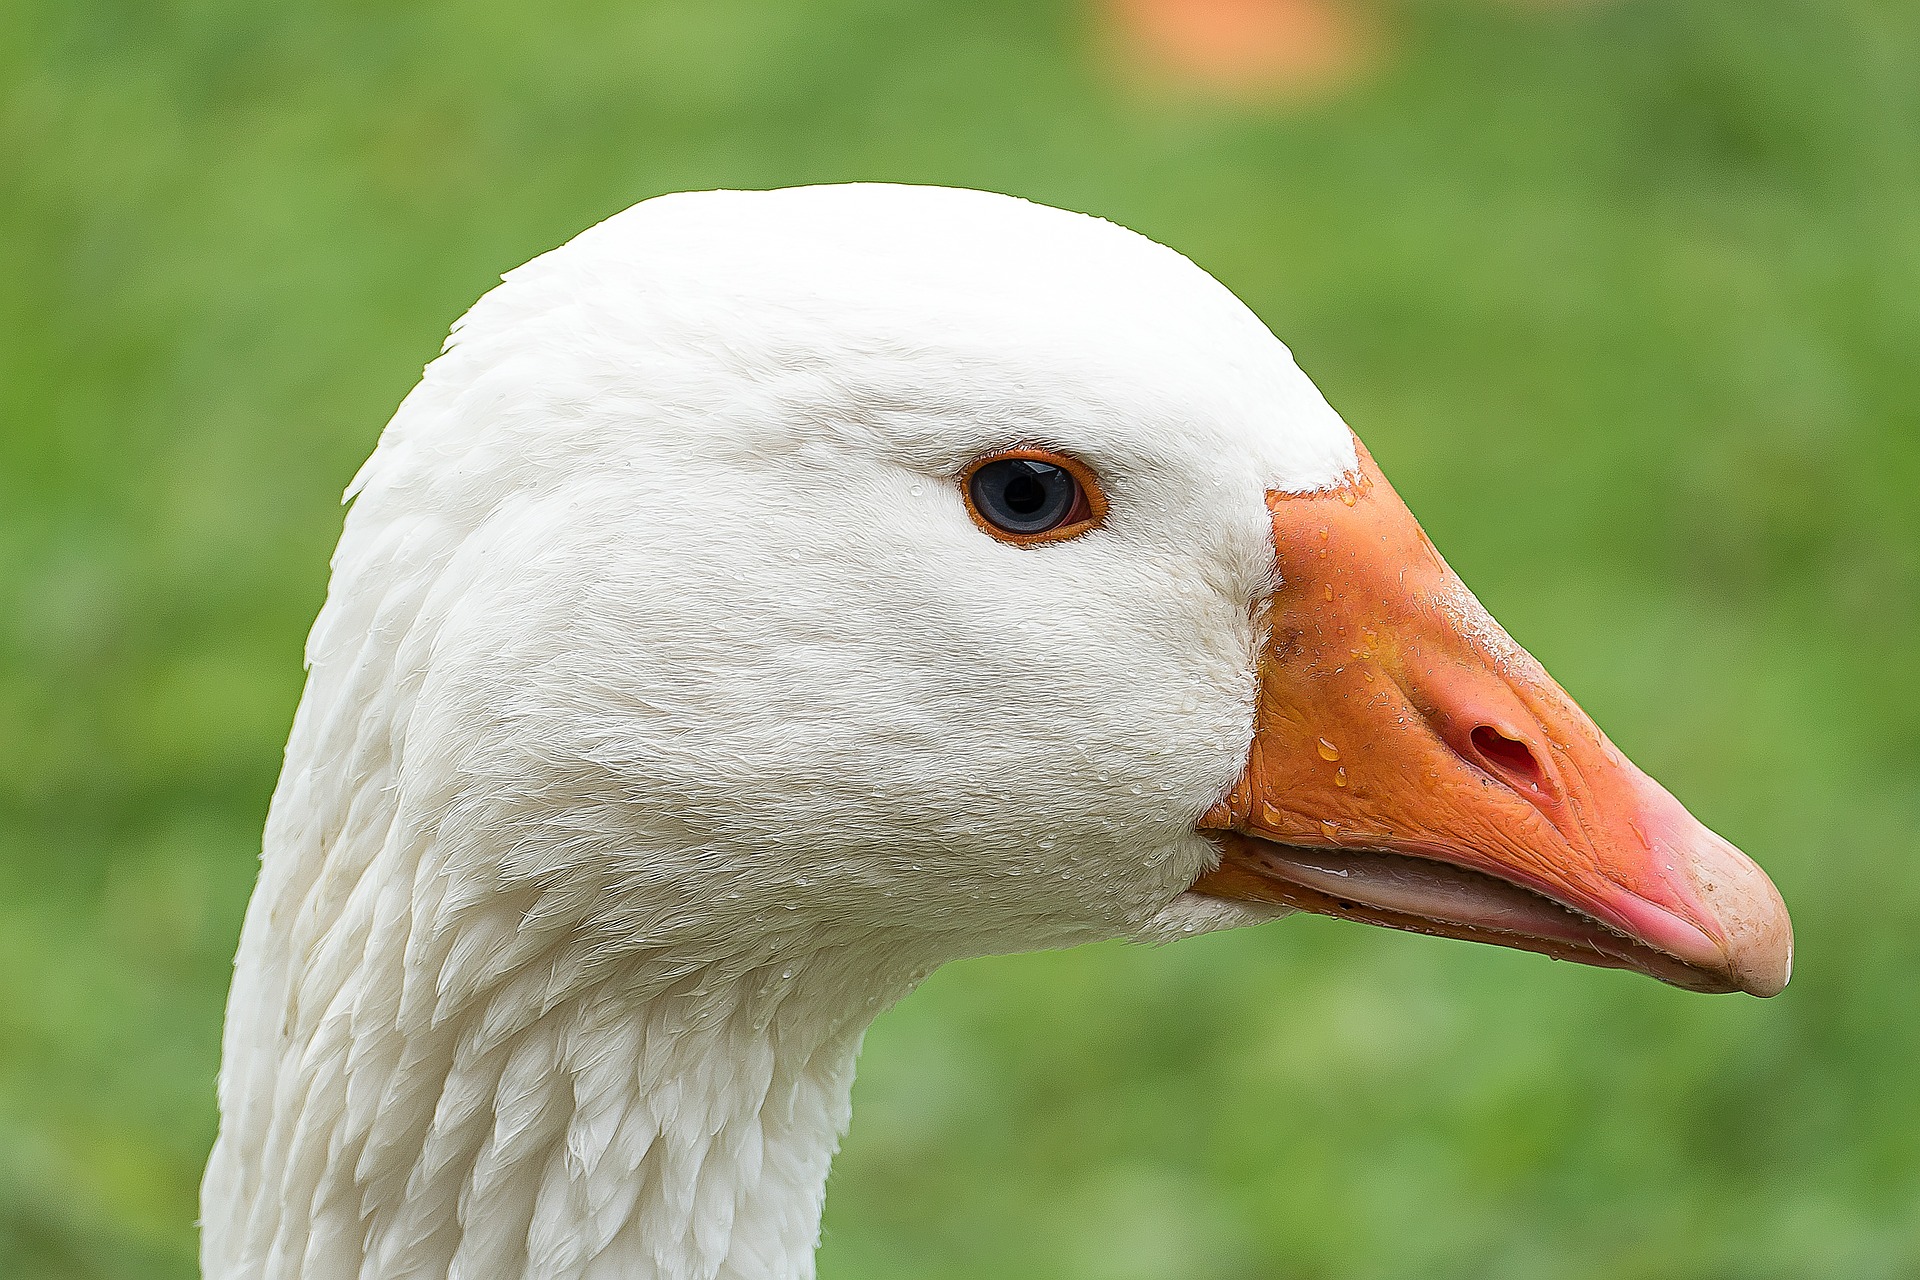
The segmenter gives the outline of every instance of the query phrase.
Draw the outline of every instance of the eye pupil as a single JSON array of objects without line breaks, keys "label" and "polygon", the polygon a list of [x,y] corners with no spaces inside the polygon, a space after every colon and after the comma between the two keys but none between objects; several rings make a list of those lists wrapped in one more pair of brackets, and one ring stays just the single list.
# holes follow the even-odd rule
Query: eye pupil
[{"label": "eye pupil", "polygon": [[1063,467],[1032,458],[1002,458],[985,463],[976,469],[969,482],[970,497],[980,517],[1001,531],[1016,535],[1031,535],[1047,532],[1064,524],[1077,513],[1084,515],[1086,505],[1081,489],[1073,474]]},{"label": "eye pupil", "polygon": [[[1048,488],[1039,475],[1034,474],[1035,469],[1046,465],[1023,460],[1016,464],[1018,469],[1005,484],[1003,495],[1006,506],[1017,515],[1031,517],[1045,506]],[[1048,471],[1059,470],[1047,466]]]}]

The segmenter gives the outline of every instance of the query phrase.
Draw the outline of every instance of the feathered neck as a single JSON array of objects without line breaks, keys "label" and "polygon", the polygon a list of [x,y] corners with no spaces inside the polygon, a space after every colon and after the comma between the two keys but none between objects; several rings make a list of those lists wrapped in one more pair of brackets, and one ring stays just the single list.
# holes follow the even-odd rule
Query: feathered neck
[{"label": "feathered neck", "polygon": [[559,952],[502,963],[463,1000],[423,990],[422,963],[454,970],[486,953],[506,962],[514,923],[490,911],[473,913],[455,937],[427,941],[384,913],[379,892],[313,934],[285,892],[258,896],[250,913],[229,1021],[221,1094],[224,1122],[203,1189],[206,1276],[315,1280],[319,1277],[810,1277],[829,1162],[848,1121],[855,1055],[868,1022],[908,984],[876,980],[862,958],[824,952],[801,964],[677,966],[669,956],[635,959],[588,976]]}]

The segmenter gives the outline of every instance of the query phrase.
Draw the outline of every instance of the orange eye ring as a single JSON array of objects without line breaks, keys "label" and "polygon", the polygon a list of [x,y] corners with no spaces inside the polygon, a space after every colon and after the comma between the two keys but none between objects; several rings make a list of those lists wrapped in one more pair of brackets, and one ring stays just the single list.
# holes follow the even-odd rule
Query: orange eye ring
[{"label": "orange eye ring", "polygon": [[1109,502],[1093,471],[1077,459],[1037,446],[1018,446],[974,459],[959,474],[959,487],[970,518],[984,533],[1014,546],[1028,546],[1074,538],[1104,523]]}]

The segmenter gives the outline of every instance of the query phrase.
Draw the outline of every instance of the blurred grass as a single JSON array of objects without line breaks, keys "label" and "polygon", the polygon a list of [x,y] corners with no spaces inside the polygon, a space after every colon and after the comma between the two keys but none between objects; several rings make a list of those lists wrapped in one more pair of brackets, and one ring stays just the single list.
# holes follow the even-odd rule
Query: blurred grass
[{"label": "blurred grass", "polygon": [[1182,249],[1241,293],[1294,348],[1482,598],[1639,761],[1774,873],[1796,915],[1800,972],[1776,1002],[1691,997],[1639,979],[1309,919],[1152,952],[1117,946],[956,966],[875,1027],[829,1204],[822,1272],[831,1277],[1903,1277],[1920,1274],[1920,872],[1920,396],[1920,10],[1863,0],[1587,4],[1558,10],[1410,1],[1381,11],[1390,56],[1367,85],[1287,111],[1231,109],[1127,91],[1101,65],[1085,13],[1061,3],[886,4],[877,0],[371,4],[15,0],[0,57],[0,1031],[0,1277],[187,1277],[227,967],[347,479],[452,319],[505,269],[640,197],[679,188],[881,178],[985,186],[1107,215]]}]

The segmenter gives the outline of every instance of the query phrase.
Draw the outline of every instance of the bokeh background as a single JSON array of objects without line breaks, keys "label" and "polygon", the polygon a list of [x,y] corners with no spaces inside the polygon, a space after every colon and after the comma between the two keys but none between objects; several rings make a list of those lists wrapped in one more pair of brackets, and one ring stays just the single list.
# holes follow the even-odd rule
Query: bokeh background
[{"label": "bokeh background", "polygon": [[1801,958],[1779,1000],[1689,996],[1640,978],[1309,918],[1155,951],[1118,945],[954,966],[874,1028],[829,1200],[821,1267],[827,1277],[1755,1279],[1920,1276],[1920,274],[1920,6],[1891,0],[1202,2],[1029,0],[433,0],[11,0],[0,57],[0,1277],[190,1277],[197,1176],[215,1126],[212,1089],[227,972],[346,482],[453,318],[508,268],[640,198],[676,189],[879,178],[988,187],[1111,217],[1181,249],[1230,285],[1288,341],[1479,595],[1641,763],[1773,872],[1796,916]]}]

